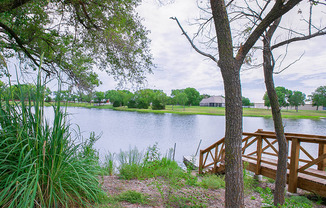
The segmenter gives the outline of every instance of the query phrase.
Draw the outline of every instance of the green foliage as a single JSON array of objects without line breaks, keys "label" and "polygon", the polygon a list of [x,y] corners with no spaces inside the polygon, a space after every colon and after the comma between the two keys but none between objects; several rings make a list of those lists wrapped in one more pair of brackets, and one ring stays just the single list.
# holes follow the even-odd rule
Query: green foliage
[{"label": "green foliage", "polygon": [[149,105],[147,102],[140,100],[142,101],[138,101],[137,104],[137,108],[140,109],[148,109]]},{"label": "green foliage", "polygon": [[[282,109],[282,107],[286,107],[290,105],[289,101],[288,101],[290,96],[292,95],[292,91],[287,89],[284,87],[279,86],[275,88],[276,93],[278,98],[279,105]],[[266,91],[263,98],[265,106],[271,107],[270,106],[270,101],[268,96],[267,91]]]},{"label": "green foliage", "polygon": [[109,153],[105,155],[104,162],[102,166],[102,168],[101,166],[103,172],[101,173],[104,175],[111,175],[109,176],[113,175],[115,166],[114,165],[115,158],[115,154],[113,154],[109,152],[107,152]]},{"label": "green foliage", "polygon": [[[310,200],[303,196],[293,196],[285,198],[285,202],[282,206],[278,206],[276,207],[293,208],[308,208],[312,207],[313,203]],[[260,187],[257,187],[256,190],[261,196],[262,197],[264,206],[262,207],[274,207],[276,208],[273,203],[273,194],[270,188],[268,188],[268,187],[264,189]]]},{"label": "green foliage", "polygon": [[249,98],[243,97],[242,98],[242,106],[251,106],[251,103]]},{"label": "green foliage", "polygon": [[132,100],[129,101],[127,106],[129,107],[127,108],[136,108],[137,106],[136,105],[136,101]]},{"label": "green foliage", "polygon": [[106,97],[105,96],[104,92],[97,91],[96,93],[95,91],[95,98],[94,96],[95,102],[96,102],[100,104],[101,102],[102,104],[102,100]]},{"label": "green foliage", "polygon": [[189,88],[189,87],[185,89],[184,92],[187,96],[187,100],[186,104],[190,106],[190,105],[199,106],[200,100],[201,102],[201,97],[199,92],[194,88]]},{"label": "green foliage", "polygon": [[113,103],[113,107],[120,107],[120,104],[122,104],[118,101],[114,101]]},{"label": "green foliage", "polygon": [[174,97],[176,101],[176,103],[177,103],[181,105],[185,106],[188,101],[187,95],[184,93],[179,93]]},{"label": "green foliage", "polygon": [[243,170],[244,174],[243,173],[244,183],[244,188],[245,192],[249,193],[256,188],[259,182],[255,179],[254,178],[252,175],[250,175],[248,171],[244,168]]},{"label": "green foliage", "polygon": [[[45,207],[85,207],[92,203],[97,202],[105,195],[101,189],[98,179],[99,170],[98,161],[98,155],[92,146],[96,140],[94,134],[86,141],[76,144],[70,133],[70,129],[66,122],[65,115],[60,108],[59,102],[54,109],[54,119],[51,123],[44,120],[44,113],[43,109],[44,105],[43,89],[39,81],[36,87],[34,103],[30,98],[27,102],[8,102],[11,97],[11,92],[0,101],[1,106],[0,111],[0,169],[0,207],[32,207],[36,206]],[[19,87],[22,96],[23,94],[22,88]],[[19,100],[24,100],[23,97]]]},{"label": "green foliage", "polygon": [[173,98],[173,102],[174,102],[181,105],[198,106],[201,100],[202,100],[202,96],[200,96],[200,93],[194,88],[187,88],[185,89],[180,89],[172,90],[171,95]]},{"label": "green foliage", "polygon": [[214,175],[204,175],[200,182],[199,181],[199,186],[200,186],[207,189],[216,189],[225,188],[225,183],[224,176],[219,176],[212,174]]},{"label": "green foliage", "polygon": [[318,109],[318,107],[321,106],[326,107],[326,86],[321,86],[317,88],[312,94],[312,95],[309,96],[312,102],[313,107],[314,106],[317,106],[317,111]]},{"label": "green foliage", "polygon": [[165,109],[165,105],[162,103],[157,99],[155,99],[152,103],[152,109],[155,110],[161,110]]},{"label": "green foliage", "polygon": [[134,204],[148,204],[148,197],[141,193],[136,191],[131,190],[127,190],[129,191],[123,192],[117,196],[117,199],[120,201],[125,201]]},{"label": "green foliage", "polygon": [[[44,66],[41,68],[50,75],[54,75],[61,70],[81,88],[86,89],[91,88],[100,84],[98,76],[92,69],[97,67],[106,71],[122,82],[127,80],[139,83],[144,80],[144,74],[151,71],[152,59],[149,49],[149,41],[146,36],[148,32],[141,23],[140,18],[135,11],[140,2],[139,0],[124,0],[116,1],[104,0],[100,2],[83,0],[77,1],[47,0],[49,1],[28,0],[30,1],[19,1],[22,5],[13,9],[5,6],[0,8],[0,35],[2,38],[0,41],[0,50],[3,51],[5,59],[10,58],[14,56],[24,63],[27,68],[34,68],[38,67],[42,51],[44,51]],[[15,0],[6,0],[6,5],[14,5]]]},{"label": "green foliage", "polygon": [[296,111],[298,111],[298,106],[303,105],[305,104],[305,100],[306,96],[305,94],[299,91],[293,91],[293,93],[289,98],[288,100],[290,105],[293,106],[295,106]]}]

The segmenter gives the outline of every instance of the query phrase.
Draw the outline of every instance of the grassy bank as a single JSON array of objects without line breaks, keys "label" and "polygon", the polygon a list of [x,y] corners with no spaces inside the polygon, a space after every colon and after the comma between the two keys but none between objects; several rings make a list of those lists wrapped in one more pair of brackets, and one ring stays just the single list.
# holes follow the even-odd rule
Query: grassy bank
[{"label": "grassy bank", "polygon": [[[97,108],[100,109],[111,109],[123,111],[131,111],[147,113],[171,113],[189,115],[210,115],[225,116],[225,108],[219,107],[212,107],[186,106],[185,108],[182,106],[175,106],[167,105],[165,110],[161,110],[143,109],[130,109],[124,106],[122,107],[115,108],[110,105],[104,105],[98,106],[93,104],[85,103],[68,103],[68,106],[73,107]],[[292,119],[317,119],[326,118],[326,111],[301,110],[297,112],[294,110],[290,110],[282,109],[282,117]],[[243,116],[248,117],[261,117],[270,118],[272,117],[271,110],[269,109],[247,108],[243,108]]]},{"label": "grassy bank", "polygon": [[[212,175],[208,174],[202,175],[198,175],[196,171],[190,169],[184,170],[179,167],[175,161],[171,160],[172,152],[170,151],[163,158],[156,144],[148,147],[146,151],[140,151],[136,148],[130,149],[124,152],[110,154],[104,162],[103,173],[111,173],[101,177],[104,189],[109,191],[107,192],[108,198],[106,202],[99,204],[99,207],[184,207],[191,207],[195,208],[210,207],[219,208],[225,207],[224,201],[225,189],[225,179],[224,175]],[[260,182],[255,180],[249,172],[244,169],[244,181],[245,203],[246,207],[273,207],[273,192],[272,194],[274,180],[266,178]],[[323,199],[317,196],[313,195],[317,200],[311,201],[307,198],[312,195],[306,195],[302,196],[286,196],[285,203],[282,207],[300,207],[304,208],[317,207],[322,207]]]}]

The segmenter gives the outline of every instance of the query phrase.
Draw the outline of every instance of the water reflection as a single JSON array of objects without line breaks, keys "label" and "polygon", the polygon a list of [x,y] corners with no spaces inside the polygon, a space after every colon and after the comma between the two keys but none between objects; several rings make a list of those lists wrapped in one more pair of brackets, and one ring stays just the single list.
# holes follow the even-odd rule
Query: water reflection
[{"label": "water reflection", "polygon": [[[105,154],[108,151],[117,153],[121,150],[127,150],[131,147],[137,146],[139,150],[143,150],[157,142],[163,154],[176,143],[177,147],[176,152],[176,161],[182,161],[182,156],[195,154],[200,140],[202,139],[201,148],[205,148],[218,140],[224,136],[225,126],[225,116],[195,115],[159,114],[118,111],[103,109],[97,109],[75,108],[69,107],[68,109],[70,122],[78,125],[83,132],[83,135],[88,136],[92,130],[97,134],[103,134],[97,142],[95,147],[100,150],[101,154]],[[292,119],[284,119],[285,131],[288,132],[314,134],[326,135],[326,120]],[[267,118],[243,117],[243,130],[247,132],[253,132],[259,129],[273,131],[273,120]],[[46,108],[46,113],[49,118],[53,117],[52,108]]]}]

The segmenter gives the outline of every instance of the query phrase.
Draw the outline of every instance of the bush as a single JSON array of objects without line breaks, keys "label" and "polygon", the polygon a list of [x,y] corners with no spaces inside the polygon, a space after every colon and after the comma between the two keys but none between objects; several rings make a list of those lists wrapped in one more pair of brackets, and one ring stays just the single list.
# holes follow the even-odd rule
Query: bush
[{"label": "bush", "polygon": [[143,101],[139,101],[137,104],[137,108],[142,109],[148,109],[149,105],[149,104]]},{"label": "bush", "polygon": [[85,207],[100,200],[105,194],[101,189],[98,179],[99,168],[97,158],[97,154],[92,147],[96,139],[93,134],[90,139],[78,145],[75,144],[65,119],[65,115],[60,108],[60,102],[54,109],[54,119],[50,124],[44,120],[43,114],[44,103],[39,78],[35,101],[28,100],[27,102],[22,101],[18,103],[13,101],[9,102],[11,93],[0,102],[0,180],[0,207]]},{"label": "bush", "polygon": [[158,100],[154,100],[152,103],[152,109],[155,110],[161,110],[165,109],[165,105]]},{"label": "bush", "polygon": [[114,101],[113,103],[113,107],[120,107],[120,104],[122,104],[118,101]]},{"label": "bush", "polygon": [[130,108],[136,108],[137,106],[136,105],[136,101],[132,100],[130,100],[127,105],[129,109]]}]

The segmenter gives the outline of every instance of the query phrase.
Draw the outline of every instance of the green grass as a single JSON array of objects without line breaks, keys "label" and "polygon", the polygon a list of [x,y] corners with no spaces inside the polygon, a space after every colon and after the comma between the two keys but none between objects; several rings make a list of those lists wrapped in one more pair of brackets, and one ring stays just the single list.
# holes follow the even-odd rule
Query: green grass
[{"label": "green grass", "polygon": [[225,188],[225,181],[224,176],[219,176],[212,174],[214,175],[207,174],[202,177],[200,183],[199,181],[199,186],[200,186],[207,189],[216,189]]},{"label": "green grass", "polygon": [[[277,206],[277,207],[290,208],[308,208],[313,207],[313,203],[307,198],[303,196],[291,196],[285,198],[285,203],[281,206]],[[264,189],[260,187],[257,187],[256,190],[260,195],[262,197],[263,201],[262,201],[264,205],[261,207],[271,207],[276,208],[276,206],[273,205],[273,194],[270,188],[266,188]]]},{"label": "green grass", "polygon": [[[83,142],[76,144],[75,139],[71,135],[71,130],[65,119],[65,114],[58,104],[54,109],[54,120],[50,122],[44,120],[43,110],[44,106],[43,97],[43,93],[39,78],[37,87],[36,98],[34,101],[21,102],[9,101],[12,97],[12,94],[0,93],[0,186],[0,207],[87,207],[94,203],[101,201],[106,196],[101,188],[98,180],[99,170],[97,153],[92,147],[96,139],[93,134]],[[22,93],[20,100],[25,100]],[[1,95],[8,95],[6,98]]]},{"label": "green grass", "polygon": [[[106,105],[98,106],[93,104],[85,103],[68,103],[67,106],[76,107],[94,108],[103,109],[112,109],[122,111],[128,111],[146,113],[170,113],[186,115],[197,115],[195,114],[204,115],[210,115],[225,116],[225,108],[219,107],[211,107],[189,106],[184,107],[182,106],[173,106],[173,111],[171,105],[167,105],[165,110],[152,110],[151,108],[147,109],[136,109],[134,108],[130,109],[125,106],[115,108],[110,105]],[[320,119],[326,117],[326,111],[303,110],[299,110],[299,113],[294,110],[290,110],[282,109],[282,118],[299,119]],[[269,109],[247,108],[243,108],[243,117],[259,117],[272,118],[271,110]]]}]

